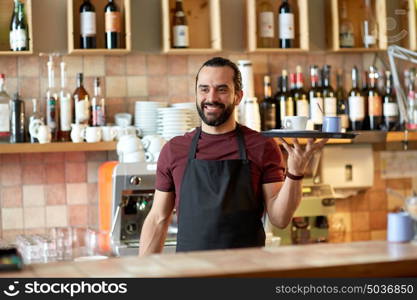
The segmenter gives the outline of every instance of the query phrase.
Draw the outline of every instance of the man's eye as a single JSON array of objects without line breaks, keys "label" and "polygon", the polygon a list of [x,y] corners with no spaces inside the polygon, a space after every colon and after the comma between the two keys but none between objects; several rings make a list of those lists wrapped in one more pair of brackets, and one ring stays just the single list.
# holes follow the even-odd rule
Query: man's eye
[{"label": "man's eye", "polygon": [[219,88],[218,91],[222,93],[227,92],[228,89],[226,88]]},{"label": "man's eye", "polygon": [[208,88],[200,88],[200,92],[206,93],[207,91],[208,93]]}]

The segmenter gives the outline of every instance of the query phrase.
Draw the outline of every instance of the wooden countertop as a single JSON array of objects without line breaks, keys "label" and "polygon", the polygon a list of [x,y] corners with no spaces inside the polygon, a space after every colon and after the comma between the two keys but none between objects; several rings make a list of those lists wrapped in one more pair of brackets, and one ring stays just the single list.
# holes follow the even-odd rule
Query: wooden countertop
[{"label": "wooden countertop", "polygon": [[314,244],[302,246],[284,246],[273,248],[263,248],[198,252],[175,254],[153,255],[141,258],[134,256],[123,257],[92,261],[76,262],[57,262],[45,264],[35,264],[26,266],[22,272],[6,272],[0,273],[0,277],[165,277],[384,277],[417,276],[417,245],[409,243],[390,243],[383,241],[369,241],[338,244]]}]

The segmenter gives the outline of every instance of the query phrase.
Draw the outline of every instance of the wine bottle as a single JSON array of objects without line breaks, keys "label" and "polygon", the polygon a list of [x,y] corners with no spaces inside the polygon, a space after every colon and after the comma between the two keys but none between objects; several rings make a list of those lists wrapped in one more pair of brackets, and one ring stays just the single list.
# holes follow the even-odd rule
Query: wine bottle
[{"label": "wine bottle", "polygon": [[377,23],[376,19],[374,15],[374,9],[373,9],[371,0],[364,0],[364,17],[365,17],[362,23],[362,30],[363,46],[366,48],[375,48],[377,47],[378,35],[378,30]]},{"label": "wine bottle", "polygon": [[49,128],[51,133],[51,141],[58,141],[59,120],[58,93],[55,87],[55,76],[52,58],[47,62],[48,74],[48,88],[46,92],[46,124]]},{"label": "wine bottle", "polygon": [[5,76],[4,74],[0,74],[0,143],[8,143],[10,140],[10,97],[6,91],[5,88]]},{"label": "wine bottle", "polygon": [[415,68],[411,68],[411,69],[405,71],[405,75],[404,77],[406,81],[406,86],[408,87],[407,104],[407,112],[408,120],[407,124],[405,124],[407,129],[412,130],[416,130],[417,128],[417,115],[415,112],[416,103],[417,103],[416,99],[415,84],[416,72]]},{"label": "wine bottle", "polygon": [[76,89],[73,94],[74,102],[74,108],[75,124],[83,124],[88,125],[92,123],[90,121],[91,117],[91,110],[89,100],[89,96],[83,85],[83,73],[77,73],[77,78]]},{"label": "wine bottle", "polygon": [[95,8],[93,4],[88,0],[84,0],[80,8],[80,48],[85,49],[96,48],[96,17]]},{"label": "wine bottle", "polygon": [[66,64],[63,60],[60,64],[61,74],[61,87],[59,95],[60,119],[60,124],[59,141],[71,141],[70,135],[71,131],[71,123],[73,122],[73,118],[72,111],[73,111],[72,104],[73,103],[71,94],[67,87]]},{"label": "wine bottle", "polygon": [[105,107],[105,100],[102,96],[101,93],[100,80],[97,76],[94,81],[94,97],[93,97],[91,102],[92,116],[92,126],[103,126],[106,124]]},{"label": "wine bottle", "polygon": [[121,14],[119,9],[117,5],[114,0],[109,0],[107,4],[104,9],[105,15],[105,48],[110,49],[120,48],[121,30]]},{"label": "wine bottle", "polygon": [[382,122],[382,100],[381,95],[377,88],[377,82],[378,74],[376,69],[374,66],[370,66],[369,77],[369,86],[367,95],[368,105],[368,110],[369,130],[379,130]]},{"label": "wine bottle", "polygon": [[343,84],[343,74],[341,70],[340,69],[336,76],[336,80],[337,84],[335,95],[336,95],[337,103],[337,116],[339,116],[341,120],[341,123],[342,131],[345,132],[347,131],[349,127],[348,106],[348,102]]},{"label": "wine bottle", "polygon": [[295,88],[292,93],[295,103],[295,115],[298,116],[302,116],[309,117],[309,103],[307,97],[306,91],[304,89],[304,82],[302,70],[301,66],[297,66],[296,69],[296,73],[294,74],[295,78],[294,77],[295,83]]},{"label": "wine bottle", "polygon": [[287,106],[287,99],[291,98],[290,97],[290,94],[288,90],[288,75],[287,70],[283,70],[281,75],[278,79],[278,90],[274,97],[275,101],[277,104],[276,109],[277,107],[276,118],[277,116],[276,124],[277,128],[281,128],[283,127],[283,123],[284,117],[288,115],[288,116],[293,115],[293,110],[290,104],[288,104],[288,109]]},{"label": "wine bottle", "polygon": [[340,17],[339,32],[339,39],[340,47],[343,48],[351,48],[355,47],[355,39],[353,25],[348,16],[347,4],[346,1],[348,0],[342,0],[340,9],[340,13],[341,19]]},{"label": "wine bottle", "polygon": [[261,130],[268,130],[277,128],[276,119],[277,121],[276,114],[277,110],[275,101],[272,97],[271,79],[269,75],[264,75],[264,99],[260,104],[261,126]]},{"label": "wine bottle", "polygon": [[324,103],[322,90],[319,85],[319,70],[318,66],[314,65],[310,67],[310,76],[311,86],[308,92],[310,104],[310,118],[314,126],[314,130],[321,130],[323,122]]},{"label": "wine bottle", "polygon": [[398,104],[395,97],[392,86],[393,79],[390,71],[385,71],[385,92],[383,100],[383,110],[384,126],[387,131],[393,131],[399,127],[399,113]]},{"label": "wine bottle", "polygon": [[[36,98],[33,98],[32,101],[32,112],[29,116],[28,119],[29,126],[28,124],[29,129],[36,125],[37,123],[37,125],[41,123],[44,124],[44,118],[39,108],[38,101]],[[37,143],[39,142],[37,138],[31,135],[30,135],[29,139],[30,143]]]},{"label": "wine bottle", "polygon": [[349,114],[350,130],[355,131],[363,130],[365,115],[365,99],[359,87],[359,72],[356,66],[352,68],[352,87],[348,95],[348,106]]},{"label": "wine bottle", "polygon": [[287,0],[283,0],[279,8],[279,44],[280,48],[292,48],[293,46],[295,34],[294,19],[294,15],[292,11],[291,7]]},{"label": "wine bottle", "polygon": [[274,15],[273,8],[271,0],[263,0],[259,2],[258,11],[258,48],[273,48],[275,39],[274,20]]},{"label": "wine bottle", "polygon": [[331,74],[331,66],[329,65],[325,65],[322,70],[322,93],[324,100],[324,115],[327,116],[337,116],[337,101],[335,93],[333,87],[332,87],[330,82]]},{"label": "wine bottle", "polygon": [[363,73],[362,86],[362,95],[364,96],[365,112],[365,116],[362,127],[362,130],[370,130],[370,126],[369,122],[368,113],[369,106],[368,105],[368,101],[369,81],[369,73],[368,71],[364,71]]},{"label": "wine bottle", "polygon": [[26,129],[25,120],[25,105],[23,100],[21,100],[18,93],[15,93],[10,103],[11,116],[10,119],[10,143],[24,143],[26,134],[25,133],[25,127]]},{"label": "wine bottle", "polygon": [[173,21],[173,47],[176,48],[188,48],[189,46],[189,36],[187,19],[183,8],[183,1],[181,0],[176,0],[176,4],[175,9]]},{"label": "wine bottle", "polygon": [[15,5],[14,12],[12,16],[10,27],[10,47],[12,51],[23,51],[28,50],[28,27],[26,21],[24,9],[24,4],[16,0],[15,0],[14,5]]}]

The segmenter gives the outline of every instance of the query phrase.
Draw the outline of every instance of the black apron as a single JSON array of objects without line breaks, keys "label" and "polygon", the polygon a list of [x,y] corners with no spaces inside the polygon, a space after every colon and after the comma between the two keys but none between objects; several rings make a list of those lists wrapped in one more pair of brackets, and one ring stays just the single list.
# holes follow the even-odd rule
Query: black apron
[{"label": "black apron", "polygon": [[264,209],[263,202],[256,199],[252,186],[250,168],[250,162],[247,158],[242,131],[237,123],[237,138],[239,149],[240,159],[228,160],[196,160],[197,145],[202,129],[198,127],[192,141],[187,164],[182,181],[181,187],[178,219],[177,252],[250,247],[260,247],[265,245],[265,234],[261,219]]}]

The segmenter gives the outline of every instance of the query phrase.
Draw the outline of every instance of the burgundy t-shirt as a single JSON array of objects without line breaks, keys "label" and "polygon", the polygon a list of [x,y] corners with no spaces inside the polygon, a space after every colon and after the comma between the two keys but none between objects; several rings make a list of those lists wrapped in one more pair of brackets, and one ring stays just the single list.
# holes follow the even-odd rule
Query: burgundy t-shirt
[{"label": "burgundy t-shirt", "polygon": [[[284,181],[284,166],[283,157],[279,147],[272,138],[268,138],[256,131],[244,126],[240,126],[244,135],[245,145],[248,158],[251,162],[251,175],[253,190],[257,199],[263,199],[262,194],[262,184]],[[175,192],[175,206],[178,210],[181,184],[187,162],[192,140],[197,130],[187,133],[183,136],[178,136],[170,140],[162,149],[157,164],[156,180],[155,189],[166,192]],[[237,139],[236,130],[223,134],[210,134],[202,132],[197,146],[196,159],[203,160],[224,160],[239,159],[238,143]]]}]

